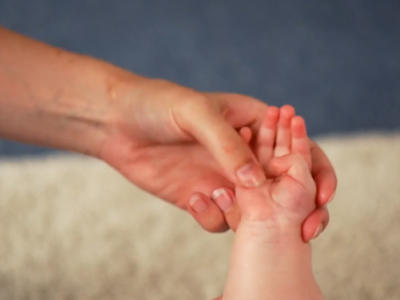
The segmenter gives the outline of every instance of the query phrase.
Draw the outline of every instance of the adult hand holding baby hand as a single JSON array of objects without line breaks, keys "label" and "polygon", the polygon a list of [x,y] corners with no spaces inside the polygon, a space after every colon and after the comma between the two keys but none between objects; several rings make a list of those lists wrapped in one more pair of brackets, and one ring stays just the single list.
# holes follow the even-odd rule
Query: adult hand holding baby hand
[{"label": "adult hand holding baby hand", "polygon": [[[103,147],[100,156],[138,186],[161,198],[183,209],[187,208],[203,228],[212,232],[222,232],[231,227],[235,229],[240,219],[240,214],[234,199],[234,185],[251,187],[261,185],[266,178],[250,147],[238,132],[241,127],[250,128],[252,134],[256,134],[267,108],[265,104],[258,100],[244,95],[221,93],[203,93],[162,80],[142,79],[140,84],[131,85],[129,80],[125,83],[116,85],[115,90],[118,103],[113,130]],[[318,208],[308,217],[303,230],[305,239],[311,239],[320,224],[327,225],[328,213],[323,207],[335,190],[336,178],[333,169],[325,155],[319,147],[313,143],[312,149],[313,172],[318,188]],[[220,195],[231,198],[214,201]]]},{"label": "adult hand holding baby hand", "polygon": [[[0,27],[0,42],[4,45],[0,59],[0,136],[10,139],[85,153],[103,159],[141,188],[179,207],[189,210],[202,227],[209,231],[216,232],[236,227],[240,218],[233,192],[234,185],[253,186],[260,184],[266,179],[250,148],[237,131],[246,127],[241,133],[244,137],[257,134],[267,105],[256,99],[243,95],[220,93],[203,93],[166,81],[145,78],[99,60],[66,51],[28,38]],[[321,207],[330,199],[336,187],[336,178],[333,169],[325,155],[317,145],[312,143],[313,176],[317,185],[317,203]],[[327,222],[328,214],[324,208],[317,208],[304,223],[304,237],[311,238],[319,224]]]},{"label": "adult hand holding baby hand", "polygon": [[[203,93],[162,80],[147,79],[93,58],[76,54],[38,42],[0,27],[0,41],[3,45],[0,60],[0,136],[14,140],[79,152],[95,156],[107,162],[135,184],[153,194],[183,209],[188,209],[204,229],[214,232],[223,231],[229,228],[236,229],[241,218],[233,192],[234,186],[239,194],[244,187],[266,186],[265,175],[256,157],[262,162],[259,153],[253,154],[254,145],[250,143],[252,135],[259,136],[267,106],[260,101],[244,95],[220,93]],[[321,149],[307,138],[304,143],[310,143],[311,174],[316,184],[316,204],[311,203],[306,212],[313,210],[302,224],[303,241],[308,241],[328,223],[328,213],[323,206],[330,200],[336,188],[336,176],[329,161]],[[277,132],[285,132],[293,113],[283,107]],[[260,204],[254,211],[258,213],[264,209]],[[243,209],[243,221],[248,216]],[[279,133],[276,139],[278,145]]]}]

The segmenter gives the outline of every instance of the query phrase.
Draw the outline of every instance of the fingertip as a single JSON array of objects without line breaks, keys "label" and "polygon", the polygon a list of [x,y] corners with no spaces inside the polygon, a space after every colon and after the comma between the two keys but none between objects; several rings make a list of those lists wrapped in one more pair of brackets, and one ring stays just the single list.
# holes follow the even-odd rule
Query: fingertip
[{"label": "fingertip", "polygon": [[186,204],[186,207],[195,220],[199,223],[201,227],[207,231],[215,233],[220,232],[224,232],[229,228],[222,213],[213,201],[209,197],[202,193],[194,193],[189,199]]},{"label": "fingertip", "polygon": [[307,132],[304,118],[300,116],[294,116],[291,122],[292,133],[294,138],[306,138],[307,136]]},{"label": "fingertip", "polygon": [[328,210],[327,211],[326,207],[321,207],[318,211],[319,220],[319,224],[313,234],[312,239],[314,239],[316,238],[325,230],[329,223],[330,217]]},{"label": "fingertip", "polygon": [[324,172],[322,173],[321,173],[315,178],[316,180],[318,192],[317,193],[317,203],[320,207],[329,203],[334,199],[335,193],[337,186],[337,178],[335,174],[331,172]]},{"label": "fingertip", "polygon": [[312,167],[312,174],[317,185],[317,204],[320,206],[324,205],[331,201],[337,188],[338,180],[334,169],[331,163],[326,155],[320,147],[314,142],[310,140],[311,145]]},{"label": "fingertip", "polygon": [[318,194],[318,205],[321,206],[329,204],[332,200],[333,201],[335,194],[335,190],[332,188],[330,192],[319,191]]},{"label": "fingertip", "polygon": [[281,116],[285,118],[290,118],[294,116],[295,114],[295,108],[291,105],[285,105],[281,107],[280,112]]},{"label": "fingertip", "polygon": [[242,127],[239,131],[239,133],[246,143],[249,144],[252,138],[252,132],[251,128],[246,126],[247,127]]},{"label": "fingertip", "polygon": [[241,186],[251,188],[253,187],[257,187],[264,183],[266,179],[263,169],[259,162],[254,159],[251,159],[253,160],[245,164],[238,168],[235,172],[238,182],[238,184],[243,185]]},{"label": "fingertip", "polygon": [[187,207],[189,210],[195,214],[197,214],[202,213],[208,209],[207,197],[204,194],[200,193],[194,193],[190,198]]},{"label": "fingertip", "polygon": [[275,128],[277,123],[278,123],[280,110],[278,109],[280,108],[273,106],[269,106],[264,116],[262,123],[262,127],[265,127],[269,129],[273,129]]},{"label": "fingertip", "polygon": [[323,229],[324,231],[327,226],[328,226],[330,219],[329,211],[325,208],[327,207],[323,207],[322,209],[321,207],[321,224],[323,225]]},{"label": "fingertip", "polygon": [[221,211],[223,211],[225,220],[229,227],[235,232],[240,221],[241,216],[239,207],[238,207],[235,194],[233,190],[229,188],[223,187],[215,189],[211,195],[211,199],[214,201]]},{"label": "fingertip", "polygon": [[277,120],[279,116],[280,111],[278,107],[274,106],[269,106],[267,109],[266,114],[267,118],[275,120]]},{"label": "fingertip", "polygon": [[308,242],[313,239],[317,238],[325,229],[327,226],[329,222],[329,213],[328,211],[324,206],[313,211],[307,218],[304,222],[302,228],[302,235],[304,242]]}]

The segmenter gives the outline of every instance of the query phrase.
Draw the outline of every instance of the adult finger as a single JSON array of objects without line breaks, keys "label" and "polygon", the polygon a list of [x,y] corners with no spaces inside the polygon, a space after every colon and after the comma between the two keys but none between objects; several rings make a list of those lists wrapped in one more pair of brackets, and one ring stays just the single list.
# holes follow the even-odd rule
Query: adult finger
[{"label": "adult finger", "polygon": [[[221,187],[214,190],[211,194],[211,198],[216,204],[223,213],[225,218],[225,220],[229,227],[235,232],[240,221],[240,216],[241,216],[239,207],[238,207],[234,191],[232,189],[225,187]],[[252,132],[250,128],[245,126],[245,127],[240,128],[239,132],[244,141],[248,144],[251,140],[252,136]]]},{"label": "adult finger", "polygon": [[188,104],[176,109],[173,116],[178,126],[185,132],[191,135],[207,148],[224,170],[231,181],[239,185],[247,187],[255,187],[261,185],[265,180],[265,176],[258,162],[255,158],[250,148],[242,138],[230,124],[225,119],[218,107],[205,100],[200,100],[190,100]]},{"label": "adult finger", "polygon": [[327,226],[329,222],[329,213],[326,207],[320,207],[312,212],[303,223],[302,228],[302,235],[304,242],[308,242],[312,239],[317,238],[321,233]]},{"label": "adult finger", "polygon": [[250,128],[246,126],[241,128],[240,127],[239,133],[240,135],[246,143],[247,144],[249,144],[252,138],[252,133],[251,128]]},{"label": "adult finger", "polygon": [[240,128],[246,126],[250,126],[254,134],[257,132],[259,128],[263,118],[269,106],[265,103],[255,98],[248,96],[239,94],[229,93],[206,93],[207,97],[208,97],[214,101],[220,103],[224,117],[231,126],[235,128]]},{"label": "adult finger", "polygon": [[239,207],[238,207],[234,192],[227,188],[219,188],[215,190],[211,193],[211,198],[217,205],[224,214],[226,222],[230,228],[235,232],[240,221],[240,216],[241,216]]},{"label": "adult finger", "polygon": [[187,204],[187,209],[197,222],[206,230],[210,232],[224,232],[229,228],[221,211],[216,205],[209,197],[202,193],[197,192],[192,194]]},{"label": "adult finger", "polygon": [[337,178],[334,170],[332,165],[326,155],[320,147],[314,142],[310,141],[311,144],[312,174],[317,186],[317,205],[321,206],[325,205],[333,199],[336,190],[337,184]]}]

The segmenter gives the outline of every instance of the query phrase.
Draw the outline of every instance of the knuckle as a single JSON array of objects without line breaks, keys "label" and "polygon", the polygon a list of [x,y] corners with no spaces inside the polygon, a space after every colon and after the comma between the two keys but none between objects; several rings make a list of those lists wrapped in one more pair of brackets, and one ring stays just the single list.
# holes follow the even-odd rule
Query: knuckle
[{"label": "knuckle", "polygon": [[180,98],[183,99],[179,102],[178,109],[180,109],[187,113],[191,113],[196,111],[208,109],[209,105],[209,104],[206,97],[193,93],[189,92],[189,93],[181,95]]},{"label": "knuckle", "polygon": [[205,95],[197,92],[193,90],[188,89],[185,93],[180,96],[181,101],[179,101],[177,108],[183,116],[189,117],[188,118],[192,117],[196,115],[204,115],[220,111],[219,103],[216,101],[212,101]]}]

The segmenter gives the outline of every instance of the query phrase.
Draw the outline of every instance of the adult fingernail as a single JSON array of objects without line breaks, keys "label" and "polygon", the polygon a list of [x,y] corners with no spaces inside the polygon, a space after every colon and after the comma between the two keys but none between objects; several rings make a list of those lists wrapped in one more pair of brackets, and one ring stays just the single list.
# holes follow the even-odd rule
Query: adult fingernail
[{"label": "adult fingernail", "polygon": [[320,224],[315,231],[313,236],[312,239],[314,239],[318,237],[323,230],[323,228],[322,224]]},{"label": "adult fingernail", "polygon": [[225,189],[224,188],[220,188],[215,190],[214,190],[211,196],[211,198],[215,201],[219,208],[223,210],[224,212],[228,211],[232,208],[233,204],[233,198],[229,192]]},{"label": "adult fingernail", "polygon": [[189,204],[195,212],[199,213],[203,212],[207,209],[207,205],[206,201],[203,200],[200,196],[196,195],[195,195],[191,197],[189,201]]},{"label": "adult fingernail", "polygon": [[236,174],[240,182],[246,187],[256,187],[262,184],[265,180],[265,176],[261,168],[253,162],[250,162],[237,170]]}]

